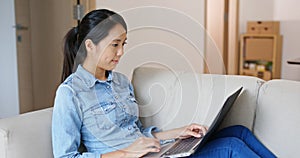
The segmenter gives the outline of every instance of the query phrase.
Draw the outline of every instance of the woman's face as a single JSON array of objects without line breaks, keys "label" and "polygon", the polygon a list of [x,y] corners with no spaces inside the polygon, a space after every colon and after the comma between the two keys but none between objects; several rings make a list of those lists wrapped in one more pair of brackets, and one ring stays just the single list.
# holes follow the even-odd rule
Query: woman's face
[{"label": "woman's face", "polygon": [[118,24],[112,28],[109,32],[108,36],[106,37],[102,40],[96,45],[96,53],[98,57],[97,68],[97,69],[108,70],[112,70],[115,68],[124,52],[124,46],[126,43],[127,35],[126,31],[123,27],[122,25]]}]

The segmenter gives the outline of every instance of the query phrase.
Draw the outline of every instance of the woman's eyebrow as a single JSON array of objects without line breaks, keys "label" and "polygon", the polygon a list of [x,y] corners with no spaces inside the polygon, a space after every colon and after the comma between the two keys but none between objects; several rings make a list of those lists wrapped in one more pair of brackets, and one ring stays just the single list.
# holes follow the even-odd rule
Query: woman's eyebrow
[{"label": "woman's eyebrow", "polygon": [[[113,41],[119,42],[123,41],[120,39],[114,39]],[[128,39],[126,38],[124,41],[126,41]]]}]

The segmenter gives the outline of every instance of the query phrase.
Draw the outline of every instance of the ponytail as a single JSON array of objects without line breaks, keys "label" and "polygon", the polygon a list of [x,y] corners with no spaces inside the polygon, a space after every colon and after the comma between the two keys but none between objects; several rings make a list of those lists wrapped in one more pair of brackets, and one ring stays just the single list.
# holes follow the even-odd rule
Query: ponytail
[{"label": "ponytail", "polygon": [[73,27],[66,35],[64,39],[64,55],[63,68],[61,81],[63,82],[71,73],[72,75],[73,70],[74,62],[77,52],[79,48],[77,36],[78,34],[78,29],[77,27]]}]

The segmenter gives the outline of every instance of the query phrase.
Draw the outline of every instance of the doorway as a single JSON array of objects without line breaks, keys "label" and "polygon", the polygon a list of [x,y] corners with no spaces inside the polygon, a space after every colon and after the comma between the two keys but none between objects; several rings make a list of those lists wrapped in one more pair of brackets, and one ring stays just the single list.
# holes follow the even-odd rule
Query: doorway
[{"label": "doorway", "polygon": [[54,103],[55,91],[60,83],[63,57],[63,38],[69,29],[77,25],[77,20],[73,18],[74,7],[78,2],[84,5],[85,11],[89,11],[90,9],[94,9],[95,4],[95,0],[42,0],[44,1],[36,0],[15,0],[16,32],[18,77],[19,103],[20,114],[21,113],[52,107]]},{"label": "doorway", "polygon": [[19,97],[19,105],[20,113],[23,113],[34,110],[33,86],[32,71],[32,66],[31,43],[31,39],[30,20],[30,13],[29,4],[30,6],[29,0],[15,0],[15,11],[16,24],[15,26],[16,30],[17,58],[18,79]]}]

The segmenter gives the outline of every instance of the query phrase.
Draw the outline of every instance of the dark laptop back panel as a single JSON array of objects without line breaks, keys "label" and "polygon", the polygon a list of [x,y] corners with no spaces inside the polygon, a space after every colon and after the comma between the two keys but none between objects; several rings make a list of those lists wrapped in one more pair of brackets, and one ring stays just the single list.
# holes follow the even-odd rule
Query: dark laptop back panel
[{"label": "dark laptop back panel", "polygon": [[217,115],[210,127],[207,134],[204,136],[201,142],[198,147],[199,148],[201,148],[209,139],[212,134],[216,131],[227,114],[238,97],[241,92],[243,88],[242,86],[240,89],[239,89],[233,94],[227,98],[224,104]]}]

